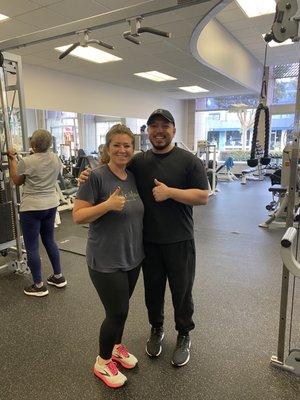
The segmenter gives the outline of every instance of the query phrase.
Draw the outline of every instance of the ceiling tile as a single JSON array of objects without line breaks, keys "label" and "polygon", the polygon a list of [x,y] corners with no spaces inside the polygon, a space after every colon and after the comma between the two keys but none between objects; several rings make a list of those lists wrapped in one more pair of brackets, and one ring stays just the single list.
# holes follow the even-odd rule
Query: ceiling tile
[{"label": "ceiling tile", "polygon": [[12,19],[2,22],[4,23],[0,23],[0,36],[1,40],[12,38],[18,36],[19,36],[30,33],[33,31],[37,30],[37,27],[30,24],[27,24],[14,19]]},{"label": "ceiling tile", "polygon": [[57,3],[48,6],[47,9],[65,17],[69,21],[78,20],[107,12],[107,8],[91,0],[84,0],[86,1],[78,0],[64,0],[64,1]]},{"label": "ceiling tile", "polygon": [[[145,33],[140,36],[142,45],[135,45],[125,40],[122,36],[123,32],[129,30],[129,24],[125,22],[120,24],[92,31],[89,36],[115,45],[115,51],[108,51],[123,58],[123,61],[105,64],[96,64],[70,56],[62,60],[58,60],[59,53],[55,51],[54,47],[73,43],[79,39],[77,35],[49,41],[15,50],[15,54],[20,54],[24,63],[32,65],[37,65],[70,74],[122,86],[168,96],[174,98],[192,98],[200,96],[186,94],[178,89],[178,86],[197,84],[210,90],[211,95],[244,93],[248,90],[217,72],[201,64],[192,57],[189,46],[190,37],[196,25],[203,17],[220,0],[213,0],[208,2],[174,11],[151,16],[142,21],[142,26],[152,26],[158,29],[171,32],[173,36],[169,39]],[[0,24],[0,35],[2,40],[71,21],[88,17],[119,8],[141,3],[145,0],[29,0],[1,0],[0,13],[2,7],[10,11],[12,15],[18,15],[17,20],[10,21]],[[259,60],[263,61],[265,44],[261,37],[261,33],[268,31],[272,24],[274,15],[251,19],[246,18],[233,1],[218,15],[218,19],[225,28],[247,49]],[[134,76],[133,72],[155,69],[178,78],[176,81],[159,84]],[[298,48],[279,48],[269,52],[270,62],[285,62],[299,56]]]},{"label": "ceiling tile", "polygon": [[1,0],[0,5],[0,13],[10,17],[14,17],[34,10],[39,8],[41,7],[37,4],[27,0],[13,0],[15,1],[7,0]]},{"label": "ceiling tile", "polygon": [[69,21],[64,17],[49,10],[45,7],[44,7],[33,11],[29,13],[26,13],[15,18],[19,21],[30,24],[32,22],[41,29],[44,29],[57,26],[65,23]]},{"label": "ceiling tile", "polygon": [[123,1],[117,0],[94,0],[94,2],[104,6],[108,8],[110,10],[114,10],[131,6],[142,3],[140,2],[142,1],[134,0],[121,0]]}]

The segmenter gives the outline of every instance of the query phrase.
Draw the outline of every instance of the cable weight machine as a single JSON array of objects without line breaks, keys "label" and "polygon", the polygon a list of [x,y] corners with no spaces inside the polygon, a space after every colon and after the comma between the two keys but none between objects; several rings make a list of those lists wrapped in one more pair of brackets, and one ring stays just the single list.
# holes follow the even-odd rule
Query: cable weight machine
[{"label": "cable weight machine", "polygon": [[[296,235],[296,231],[293,227],[294,223],[295,196],[297,188],[299,149],[300,131],[300,59],[295,113],[294,132],[292,150],[289,185],[287,209],[287,218],[286,225],[287,231],[281,242],[281,254],[283,262],[281,292],[279,324],[277,354],[272,356],[271,361],[271,365],[294,374],[300,377],[300,349],[291,349],[291,342],[296,278],[300,278],[299,265],[293,254],[293,249]],[[294,41],[299,41],[300,15],[298,7],[300,4],[300,0],[277,0],[275,18],[271,30],[265,37],[266,42],[273,40],[280,43],[290,38]],[[290,272],[293,276],[293,284],[291,306],[291,317],[288,344],[288,355],[285,359],[286,333]],[[298,239],[296,245],[296,255],[298,248]],[[299,215],[295,217],[299,219]]]},{"label": "cable weight machine", "polygon": [[[27,136],[26,127],[26,120],[22,80],[22,72],[21,57],[5,53],[0,53],[0,109],[1,113],[0,128],[0,228],[0,254],[4,259],[9,253],[13,253],[12,260],[0,265],[0,270],[10,267],[17,273],[21,274],[29,272],[26,260],[26,254],[22,247],[22,241],[18,213],[18,193],[16,187],[10,180],[7,153],[7,149],[12,147],[11,117],[16,100],[19,109],[22,137],[22,148],[26,147]],[[11,99],[11,104],[9,105],[9,99]]]}]

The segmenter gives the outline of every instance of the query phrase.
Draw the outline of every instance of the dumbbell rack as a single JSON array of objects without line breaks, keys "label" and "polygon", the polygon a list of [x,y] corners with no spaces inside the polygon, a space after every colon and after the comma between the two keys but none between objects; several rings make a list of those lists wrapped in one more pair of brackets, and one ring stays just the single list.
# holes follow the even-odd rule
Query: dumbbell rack
[{"label": "dumbbell rack", "polygon": [[[22,135],[23,149],[26,145],[27,129],[22,79],[22,72],[21,57],[6,53],[0,54],[0,108],[2,115],[2,121],[0,121],[0,254],[5,257],[12,252],[13,256],[12,260],[4,264],[0,265],[0,271],[10,266],[16,273],[21,273],[28,272],[26,258],[26,254],[22,247],[22,240],[18,214],[17,189],[10,179],[8,164],[8,160],[6,155],[7,149],[12,147],[12,137],[10,123],[10,114],[13,109],[15,100],[19,109]],[[8,104],[8,99],[12,99],[11,107]]]}]

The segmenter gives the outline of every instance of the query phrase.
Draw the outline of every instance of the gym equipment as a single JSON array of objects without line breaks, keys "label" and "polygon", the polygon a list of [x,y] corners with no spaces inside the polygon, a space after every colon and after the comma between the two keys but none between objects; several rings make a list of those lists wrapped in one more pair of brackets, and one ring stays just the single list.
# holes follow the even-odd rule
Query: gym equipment
[{"label": "gym equipment", "polygon": [[64,179],[62,175],[60,173],[58,176],[58,180],[56,184],[56,190],[59,196],[60,201],[60,205],[58,206],[57,211],[60,212],[66,210],[71,210],[73,209],[74,203],[78,189],[78,187],[67,187]]},{"label": "gym equipment", "polygon": [[[269,177],[271,181],[271,186],[269,190],[272,194],[272,200],[267,206],[266,204],[266,209],[269,211],[274,211],[279,207],[280,203],[280,196],[282,192],[281,189],[282,188],[281,183],[281,169],[279,169],[274,172],[274,174],[269,175]],[[284,194],[287,191],[285,190]]]},{"label": "gym equipment", "polygon": [[[296,277],[300,278],[300,264],[295,257],[293,251],[294,241],[297,234],[297,243],[299,239],[299,230],[293,227],[291,227],[287,229],[287,230],[281,241],[281,255],[283,262],[290,272]],[[300,363],[299,366],[300,368]]]},{"label": "gym equipment", "polygon": [[72,171],[74,177],[77,178],[83,170],[87,167],[87,163],[86,154],[84,150],[83,149],[79,149],[78,151],[77,160],[76,164],[73,166]]},{"label": "gym equipment", "polygon": [[130,30],[125,32],[124,32],[122,36],[127,40],[133,43],[138,45],[142,43],[136,38],[140,36],[140,34],[141,34],[146,32],[157,35],[169,38],[171,37],[171,33],[166,32],[158,30],[154,28],[148,27],[141,27],[141,22],[144,18],[140,16],[130,18],[127,20],[129,24]]},{"label": "gym equipment", "polygon": [[[291,349],[291,341],[293,321],[294,307],[294,297],[296,281],[296,278],[300,278],[300,264],[297,259],[298,252],[299,238],[299,225],[300,217],[299,212],[295,218],[298,223],[298,229],[291,227],[288,228],[281,241],[281,256],[283,264],[294,277],[293,282],[293,292],[291,310],[291,321],[290,326],[288,343],[289,343],[288,355],[284,363],[280,364],[277,357],[275,356],[272,357],[271,362],[275,365],[286,371],[291,372],[300,377],[300,349]],[[296,248],[296,255],[294,255],[294,248]]]},{"label": "gym equipment", "polygon": [[292,39],[293,42],[299,41],[300,13],[300,9],[298,9],[299,4],[299,0],[297,5],[297,0],[279,0],[276,5],[276,12],[272,27],[270,33],[266,34],[264,39],[267,43],[273,40],[278,43],[281,43],[288,39]]},{"label": "gym equipment", "polygon": [[[209,175],[211,176],[209,183],[210,188],[209,189],[209,195],[215,195],[216,193],[216,164],[217,166],[216,158],[216,145],[214,144],[209,144],[207,141],[203,140],[197,142],[197,155],[203,162],[205,166],[206,170],[210,170],[211,171]],[[210,165],[213,168],[209,168]],[[212,154],[212,158],[211,160],[211,156]]]},{"label": "gym equipment", "polygon": [[[276,356],[272,356],[271,361],[271,365],[290,372],[300,375],[299,370],[300,351],[291,351],[289,346],[289,355],[285,360],[285,347],[286,323],[289,287],[289,269],[290,263],[286,258],[285,251],[283,254],[283,261],[281,294],[278,341],[277,352]],[[297,0],[278,0],[276,7],[276,12],[274,21],[269,35],[267,35],[267,40],[273,39],[278,42],[282,42],[289,38],[293,40],[299,40],[298,32],[300,27],[300,20],[299,15],[293,19],[296,14],[298,9]],[[295,198],[298,175],[299,146],[300,134],[300,62],[299,69],[295,115],[294,133],[292,151],[288,194],[287,215],[286,227],[289,228],[293,227],[294,221],[294,216]],[[292,243],[294,235],[289,233],[286,239]],[[294,299],[294,290],[291,298]]]},{"label": "gym equipment", "polygon": [[[149,1],[121,8],[117,10],[108,12],[62,25],[38,31],[10,39],[0,42],[0,51],[5,51],[26,46],[60,38],[74,35],[80,32],[96,30],[123,23],[137,18],[144,18],[159,14],[178,10],[182,8],[198,4],[210,2],[208,0],[147,0]],[[157,32],[153,32],[153,28],[148,28],[147,32],[157,34]],[[130,38],[136,39],[132,34]],[[145,33],[145,28],[141,28]],[[165,32],[161,32],[166,37]],[[141,31],[136,33],[143,33]]]},{"label": "gym equipment", "polygon": [[256,168],[249,168],[242,170],[241,183],[241,184],[245,185],[247,182],[247,180],[256,181],[262,181],[264,178],[266,171],[266,169],[262,167],[262,166],[259,162]]},{"label": "gym equipment", "polygon": [[[238,178],[232,173],[232,169],[234,165],[234,163],[233,158],[229,156],[225,161],[220,167],[216,169],[217,179],[217,180],[222,181],[229,181],[238,180]],[[225,173],[221,170],[226,169]]]},{"label": "gym equipment", "polygon": [[[265,166],[269,164],[271,160],[268,154],[269,148],[270,126],[270,120],[269,109],[267,105],[267,87],[269,71],[268,67],[266,65],[267,53],[268,45],[266,44],[263,70],[262,87],[261,85],[260,99],[259,104],[256,110],[254,124],[251,148],[250,159],[246,161],[250,168],[256,167],[260,164]],[[264,113],[264,145],[263,156],[259,158],[255,158],[257,155],[257,150],[258,146],[261,146],[260,141],[258,137],[259,126],[261,113]]]},{"label": "gym equipment", "polygon": [[[259,225],[259,227],[264,228],[270,228],[271,224],[275,224],[279,227],[284,227],[286,223],[287,212],[288,196],[287,188],[285,188],[280,185],[273,185],[268,189],[272,194],[273,199],[270,204],[265,207],[269,211],[273,211],[267,220]],[[274,200],[278,197],[278,201]]]},{"label": "gym equipment", "polygon": [[85,30],[77,32],[78,35],[81,36],[81,39],[70,46],[59,56],[59,60],[64,58],[70,53],[78,47],[80,46],[83,47],[87,47],[91,44],[96,44],[98,45],[106,48],[112,50],[115,48],[111,45],[99,40],[93,39],[89,39],[89,33],[88,29]]},{"label": "gym equipment", "polygon": [[[282,165],[282,169],[277,171],[277,175],[273,174],[270,176],[272,185],[268,190],[272,193],[272,202],[266,207],[268,211],[272,211],[267,220],[258,226],[264,228],[268,228],[271,226],[275,226],[283,229],[286,225],[287,212],[288,196],[288,190],[290,175],[291,166],[292,150],[292,144],[287,144],[283,151]],[[298,207],[300,203],[300,170],[298,166],[297,178],[296,183],[294,205],[294,210]]]},{"label": "gym equipment", "polygon": [[[3,135],[0,131],[0,218],[1,222],[0,229],[0,253],[4,258],[11,252],[14,256],[13,260],[0,266],[0,270],[11,267],[18,273],[29,273],[27,265],[25,252],[22,247],[22,242],[21,233],[18,216],[18,194],[17,189],[10,179],[9,174],[7,152],[8,148],[12,148],[12,134],[10,126],[11,120],[11,115],[16,97],[17,97],[18,103],[20,110],[23,146],[27,143],[25,110],[24,103],[24,96],[22,90],[22,69],[20,57],[5,53],[2,54],[0,70],[0,106],[2,113],[1,129],[3,130]],[[13,91],[12,101],[12,105],[8,106],[8,93]],[[16,82],[12,83],[13,79]]]},{"label": "gym equipment", "polygon": [[92,169],[96,168],[100,165],[98,160],[96,159],[92,156],[87,156],[84,150],[83,149],[79,149],[78,151],[78,155],[77,162],[75,166],[73,166],[73,171],[72,171],[75,178],[77,178],[81,173],[84,170],[88,167],[92,168]]},{"label": "gym equipment", "polygon": [[87,239],[86,239],[79,237],[74,236],[70,236],[61,240],[58,242],[58,246],[60,250],[77,254],[84,256],[86,255],[86,251]]}]

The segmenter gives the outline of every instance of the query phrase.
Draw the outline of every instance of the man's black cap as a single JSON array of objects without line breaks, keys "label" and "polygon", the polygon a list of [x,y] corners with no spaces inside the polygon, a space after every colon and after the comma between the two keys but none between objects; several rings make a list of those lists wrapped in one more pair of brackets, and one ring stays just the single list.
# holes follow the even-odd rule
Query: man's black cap
[{"label": "man's black cap", "polygon": [[152,123],[156,116],[161,116],[170,122],[175,126],[175,122],[174,118],[171,113],[167,110],[162,109],[158,109],[153,112],[152,112],[147,121],[147,125],[149,125]]}]

